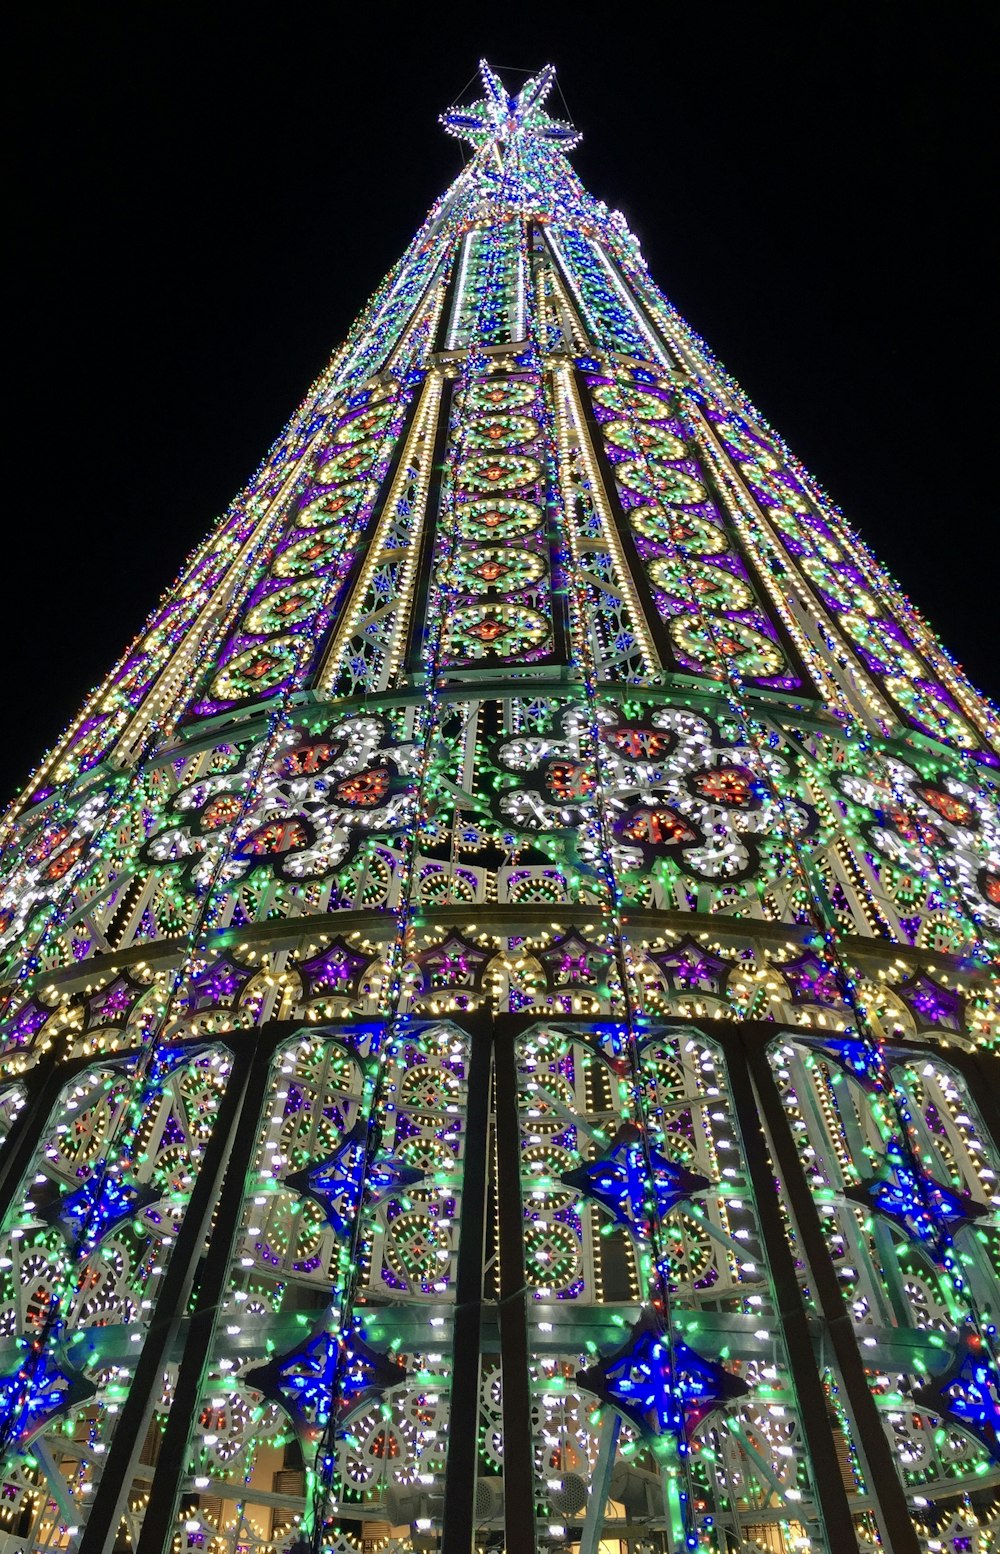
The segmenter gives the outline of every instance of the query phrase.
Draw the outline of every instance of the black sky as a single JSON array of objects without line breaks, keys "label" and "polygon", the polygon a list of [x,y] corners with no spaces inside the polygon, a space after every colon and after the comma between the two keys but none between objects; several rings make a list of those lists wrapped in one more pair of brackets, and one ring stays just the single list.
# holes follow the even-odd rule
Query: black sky
[{"label": "black sky", "polygon": [[5,532],[8,738],[0,760],[0,798],[13,790],[135,631],[192,546],[246,479],[434,198],[459,170],[461,151],[436,125],[437,113],[462,94],[482,53],[517,78],[551,59],[584,142],[573,158],[590,190],[625,211],[659,283],[847,512],[983,688],[997,695],[995,583],[998,555],[995,459],[998,253],[994,237],[997,35],[995,6],[983,4],[684,4],[577,6],[216,5],[201,3],[33,7],[5,67],[9,130],[7,317],[11,500]]}]

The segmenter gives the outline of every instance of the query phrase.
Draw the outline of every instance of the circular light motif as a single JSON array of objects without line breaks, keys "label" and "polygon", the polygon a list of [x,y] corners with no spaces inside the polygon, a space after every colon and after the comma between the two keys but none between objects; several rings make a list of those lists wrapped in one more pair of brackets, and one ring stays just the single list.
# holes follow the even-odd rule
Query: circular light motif
[{"label": "circular light motif", "polygon": [[979,739],[943,693],[933,686],[925,683],[916,684],[912,681],[890,676],[885,679],[886,689],[909,715],[933,736],[952,742],[964,749],[978,748]]},{"label": "circular light motif", "polygon": [[897,677],[894,683],[905,686],[920,679],[925,672],[924,666],[914,653],[899,643],[886,622],[877,619],[873,621],[853,613],[842,616],[842,623],[858,646],[871,656],[880,672]]},{"label": "circular light motif", "polygon": [[475,448],[495,448],[503,452],[508,447],[531,442],[539,432],[536,420],[526,415],[494,415],[480,418],[472,422],[465,434],[466,447]]},{"label": "circular light motif", "polygon": [[[88,727],[86,723],[70,738],[65,753],[51,773],[54,781],[62,781],[73,773],[90,770],[98,761],[103,753],[109,732],[108,723],[105,718],[93,720],[93,726]],[[109,697],[101,703],[102,710],[106,713],[113,709],[113,700]]]},{"label": "circular light motif", "polygon": [[542,524],[542,510],[534,504],[518,499],[502,498],[494,502],[458,503],[455,510],[461,537],[474,540],[508,540],[533,531]]},{"label": "circular light motif", "polygon": [[310,846],[315,839],[313,828],[301,816],[288,819],[279,819],[268,822],[252,831],[238,843],[234,850],[235,856],[243,859],[258,858],[264,859],[285,853],[301,851]]},{"label": "circular light motif", "polygon": [[497,590],[505,594],[511,594],[534,585],[546,574],[545,562],[538,554],[520,549],[478,548],[462,548],[457,559],[457,568],[460,586],[470,593],[485,593],[491,590]]},{"label": "circular light motif", "polygon": [[573,1115],[575,1101],[573,1089],[569,1082],[558,1073],[543,1071],[525,1081],[521,1080],[521,1093],[525,1112],[525,1126],[530,1135],[547,1135],[563,1133],[567,1126],[567,1118]]},{"label": "circular light motif", "polygon": [[447,1262],[437,1256],[440,1251],[448,1251],[450,1244],[448,1231],[437,1226],[428,1213],[411,1210],[398,1215],[387,1228],[384,1252],[385,1263],[395,1278],[408,1287],[417,1287],[427,1292],[442,1278],[448,1267]]},{"label": "circular light motif", "polygon": [[85,850],[86,844],[83,840],[77,840],[63,850],[52,857],[41,871],[41,879],[48,883],[53,883],[63,879],[73,866],[82,856]]},{"label": "circular light motif", "polygon": [[662,420],[673,414],[674,406],[670,399],[614,386],[598,384],[593,387],[593,398],[601,405],[618,412],[623,405],[627,411],[641,420]]},{"label": "circular light motif", "polygon": [[615,471],[617,477],[623,485],[645,497],[678,505],[690,505],[707,501],[707,493],[703,485],[692,476],[666,465],[655,464],[651,467],[637,460],[627,460],[616,466]]},{"label": "circular light motif", "polygon": [[539,480],[541,473],[541,463],[527,455],[499,453],[494,455],[482,454],[468,458],[457,472],[457,483],[465,489],[472,491],[509,491],[533,485]]},{"label": "circular light motif", "polygon": [[474,901],[476,892],[476,880],[460,870],[453,872],[443,867],[434,867],[424,874],[419,885],[420,900],[428,903],[455,904]]},{"label": "circular light motif", "polygon": [[324,585],[322,581],[304,577],[300,582],[290,584],[271,593],[251,609],[244,618],[242,629],[251,634],[269,634],[280,631],[307,618],[315,612]]},{"label": "circular light motif", "polygon": [[339,426],[335,433],[335,441],[339,444],[355,444],[361,442],[370,435],[382,431],[392,418],[394,407],[392,401],[386,401],[378,405],[369,406]]},{"label": "circular light motif", "polygon": [[543,1065],[552,1065],[560,1062],[567,1050],[565,1039],[557,1028],[533,1027],[529,1037],[523,1038],[521,1042],[521,1071],[522,1075],[531,1073]]},{"label": "circular light motif", "polygon": [[518,876],[512,876],[508,888],[508,898],[512,904],[521,905],[533,903],[546,904],[563,904],[567,899],[567,889],[564,875],[556,869],[548,869],[542,872],[526,872]]},{"label": "circular light motif", "polygon": [[281,753],[272,764],[271,769],[276,777],[288,780],[314,776],[326,769],[335,757],[338,746],[324,739],[304,740]]},{"label": "circular light motif", "polygon": [[232,659],[213,679],[210,691],[211,698],[222,700],[237,700],[267,691],[285,679],[295,666],[298,639],[277,637],[265,643],[246,650]]},{"label": "circular light motif", "polygon": [[239,796],[233,793],[224,793],[211,800],[202,812],[199,821],[201,831],[216,830],[235,821],[241,812],[242,802]]},{"label": "circular light motif", "polygon": [[361,502],[366,487],[362,480],[355,480],[339,485],[335,491],[331,491],[302,508],[296,519],[296,526],[300,528],[313,528],[322,527],[341,520]]},{"label": "circular light motif", "polygon": [[748,769],[733,765],[721,765],[702,772],[692,774],[688,779],[689,785],[695,794],[713,804],[739,809],[759,808],[762,802],[758,783]]},{"label": "circular light motif", "polygon": [[729,421],[718,428],[727,445],[732,449],[752,459],[764,470],[773,471],[780,468],[780,461],[773,449],[750,433],[748,429],[734,421]]},{"label": "circular light motif", "polygon": [[361,906],[370,907],[382,904],[388,893],[393,877],[393,869],[387,858],[377,851],[372,851],[366,856],[364,885],[361,897]]},{"label": "circular light motif", "polygon": [[337,535],[315,533],[304,536],[287,547],[276,559],[272,569],[273,575],[279,578],[297,577],[318,570],[334,561],[338,552],[339,542]]},{"label": "circular light motif", "polygon": [[844,561],[843,551],[821,530],[804,517],[800,517],[780,507],[769,506],[766,510],[770,519],[777,529],[790,540],[807,549],[811,549],[828,561],[834,563]]},{"label": "circular light motif", "polygon": [[24,861],[30,866],[35,866],[51,857],[71,834],[71,827],[65,824],[45,825],[30,838],[24,849]]},{"label": "circular light motif", "polygon": [[689,846],[700,839],[694,829],[670,805],[658,804],[649,806],[637,806],[613,824],[615,833],[626,843],[638,843],[653,849],[666,848],[677,846]]},{"label": "circular light motif", "polygon": [[805,495],[785,476],[777,472],[759,470],[754,472],[753,478],[754,484],[769,494],[776,503],[791,509],[794,513],[804,516],[811,514],[812,509]]},{"label": "circular light motif", "polygon": [[[1000,879],[995,866],[1000,850],[996,805],[976,788],[942,771],[932,781],[897,758],[885,758],[885,777],[874,777],[869,770],[844,771],[838,775],[838,788],[856,805],[864,806],[868,817],[861,822],[863,837],[900,870],[902,877],[896,884],[896,895],[905,911],[923,914],[920,942],[927,943],[935,913],[927,909],[936,903],[941,906],[942,885],[947,880],[977,915],[983,916],[994,929],[1000,924],[1000,885],[990,886],[990,880]],[[931,897],[927,893],[928,848],[940,859],[940,874]]]},{"label": "circular light motif", "polygon": [[[650,708],[649,726],[618,722],[610,710],[603,711],[601,737],[608,752],[603,767],[615,846],[623,854],[622,868],[641,883],[659,859],[671,857],[684,872],[700,879],[730,881],[748,876],[758,864],[761,850],[770,851],[773,816],[747,749],[732,744],[715,725],[689,712]],[[498,790],[495,801],[497,817],[526,831],[565,832],[568,826],[582,832],[591,803],[592,762],[581,742],[586,727],[575,710],[566,712],[534,733],[500,742],[495,756],[499,769],[515,774],[515,785]],[[817,827],[816,811],[788,796],[785,801],[783,819],[803,842]],[[787,765],[768,752],[762,777],[764,784],[787,776]],[[726,812],[728,824],[720,824],[719,810]],[[507,892],[512,899],[514,874]],[[730,621],[718,622],[728,631]]]},{"label": "circular light motif", "polygon": [[400,1105],[412,1122],[431,1128],[438,1124],[440,1114],[449,1105],[457,1102],[461,1093],[461,1083],[457,1075],[449,1069],[430,1063],[417,1063],[406,1071],[400,1085]]},{"label": "circular light motif", "polygon": [[450,653],[468,658],[494,656],[510,659],[544,642],[549,634],[548,621],[537,611],[524,606],[499,604],[464,605],[453,612],[451,623]]},{"label": "circular light motif", "polygon": [[[687,1094],[688,1083],[683,1062],[676,1051],[658,1045],[644,1047],[642,1054],[642,1071],[653,1109],[667,1107],[681,1099]],[[658,1127],[660,1149],[670,1158],[686,1163],[693,1153],[690,1141],[673,1133],[665,1134]]]},{"label": "circular light motif", "polygon": [[896,834],[905,841],[918,845],[941,847],[947,845],[947,839],[939,827],[928,822],[919,816],[911,817],[909,813],[894,802],[888,801],[880,814],[882,821],[886,824],[891,825]]},{"label": "circular light motif", "polygon": [[525,1250],[525,1274],[528,1284],[536,1288],[565,1290],[577,1277],[581,1262],[581,1249],[577,1237],[569,1226],[557,1220],[526,1222],[524,1238]]},{"label": "circular light motif", "polygon": [[670,559],[657,559],[650,562],[648,569],[650,578],[655,586],[677,597],[695,596],[702,605],[709,609],[744,610],[751,608],[754,602],[751,590],[742,580],[727,570],[696,560],[677,561]]},{"label": "circular light motif", "polygon": [[668,513],[658,506],[643,506],[629,512],[629,521],[638,533],[651,540],[682,547],[687,551],[707,555],[723,553],[727,548],[726,534],[719,526],[698,515],[686,513]]},{"label": "circular light motif", "polygon": [[712,1245],[703,1224],[684,1213],[679,1213],[670,1221],[682,1233],[674,1235],[668,1230],[666,1239],[672,1279],[679,1284],[711,1285],[716,1282]]},{"label": "circular light motif", "polygon": [[321,484],[331,484],[345,477],[351,477],[370,466],[374,459],[380,443],[375,438],[349,447],[335,454],[316,470],[315,479]]},{"label": "circular light motif", "polygon": [[664,759],[674,747],[677,736],[671,732],[650,728],[624,725],[619,727],[607,728],[602,731],[603,740],[628,761],[658,761]]},{"label": "circular light motif", "polygon": [[548,794],[556,802],[561,804],[585,802],[596,790],[597,785],[593,767],[586,762],[567,759],[548,760],[543,769],[543,783]]},{"label": "circular light motif", "polygon": [[978,829],[979,819],[971,805],[967,803],[957,796],[931,784],[917,785],[916,791],[926,805],[954,825],[971,829]]},{"label": "circular light motif", "polygon": [[669,625],[670,635],[678,652],[686,658],[696,661],[708,675],[718,678],[724,677],[726,662],[741,676],[759,677],[776,675],[786,668],[784,655],[776,642],[748,625],[723,618],[712,623],[711,630],[706,623],[684,618],[674,618]]},{"label": "circular light motif", "polygon": [[407,1190],[410,1199],[432,1199],[438,1191],[432,1179],[437,1174],[453,1175],[456,1171],[458,1142],[423,1134],[414,1134],[397,1141],[395,1154],[408,1165],[423,1172],[428,1181],[410,1186]]},{"label": "circular light motif", "polygon": [[665,460],[677,460],[686,456],[687,450],[684,441],[666,429],[647,424],[634,429],[627,421],[617,420],[605,424],[602,429],[604,440],[633,455],[643,455]]},{"label": "circular light motif", "polygon": [[526,1196],[533,1211],[546,1212],[565,1207],[576,1195],[573,1189],[560,1182],[559,1177],[573,1168],[574,1159],[570,1152],[552,1144],[535,1144],[524,1149],[521,1156],[521,1173]]},{"label": "circular light motif", "polygon": [[465,402],[470,409],[481,411],[506,411],[528,406],[534,402],[535,392],[532,384],[514,379],[491,379],[471,385],[466,391]]},{"label": "circular light motif", "polygon": [[386,766],[377,766],[342,779],[333,786],[332,797],[335,802],[356,809],[370,809],[379,806],[389,794],[393,772]]},{"label": "circular light motif", "polygon": [[818,556],[805,557],[802,563],[803,570],[813,583],[846,610],[858,610],[870,619],[878,615],[878,607],[874,599],[857,585],[850,577],[836,571]]}]

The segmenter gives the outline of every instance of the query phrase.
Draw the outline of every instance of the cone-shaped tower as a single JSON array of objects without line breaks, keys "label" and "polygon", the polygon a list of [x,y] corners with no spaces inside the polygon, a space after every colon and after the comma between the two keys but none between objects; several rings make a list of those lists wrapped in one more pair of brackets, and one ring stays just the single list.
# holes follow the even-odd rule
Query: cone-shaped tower
[{"label": "cone-shaped tower", "polygon": [[995,800],[1000,724],[899,589],[651,281],[625,220],[584,191],[565,157],[577,134],[547,113],[551,69],[513,96],[484,64],[482,101],[443,117],[473,153],[276,445],[5,819],[0,886],[4,1151],[0,1179],[0,1552],[106,1554],[578,1549],[838,1554],[992,1549],[1000,1531],[1000,1397],[997,1386],[998,1010],[993,970],[1000,931],[1000,827]]}]

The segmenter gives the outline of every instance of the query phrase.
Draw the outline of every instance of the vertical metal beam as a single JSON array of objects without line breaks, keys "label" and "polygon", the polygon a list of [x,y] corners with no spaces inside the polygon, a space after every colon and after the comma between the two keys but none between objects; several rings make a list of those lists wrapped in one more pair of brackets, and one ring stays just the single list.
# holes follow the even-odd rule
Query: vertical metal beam
[{"label": "vertical metal beam", "polygon": [[[194,1309],[190,1319],[184,1353],[135,1554],[162,1554],[170,1545],[174,1531],[173,1520],[191,1427],[196,1415],[204,1369],[209,1354],[218,1307],[224,1296],[232,1245],[239,1228],[247,1177],[253,1162],[262,1111],[268,1087],[274,1042],[266,1039],[266,1026],[257,1033],[257,1041],[247,1032],[246,1074],[245,1087],[235,1086],[242,1104],[229,1152],[222,1189],[217,1198],[216,1225]],[[91,1554],[81,1547],[80,1554]]]},{"label": "vertical metal beam", "polygon": [[431,458],[432,464],[425,503],[424,518],[420,535],[420,553],[415,573],[416,583],[408,628],[405,662],[409,674],[419,674],[424,668],[422,653],[426,621],[426,612],[440,515],[443,475],[455,386],[453,379],[444,380],[437,410],[437,424],[434,430]]},{"label": "vertical metal beam", "polygon": [[461,268],[462,257],[471,234],[465,233],[453,246],[451,253],[451,268],[445,286],[445,290],[431,354],[435,355],[445,352],[453,313],[457,300],[457,283]]},{"label": "vertical metal beam", "polygon": [[645,623],[662,666],[666,669],[676,666],[675,651],[665,623],[651,591],[645,565],[638,550],[635,535],[622,505],[615,476],[607,454],[602,431],[594,411],[592,397],[583,372],[574,368],[573,377],[578,401],[583,411],[586,433],[624,559]]},{"label": "vertical metal beam", "polygon": [[499,1329],[501,1342],[504,1456],[504,1507],[506,1548],[519,1554],[534,1554],[536,1543],[534,1507],[534,1480],[524,1255],[524,1236],[520,1179],[520,1152],[515,1027],[501,1016],[497,1021],[495,1053],[500,1273]]},{"label": "vertical metal beam", "polygon": [[[744,563],[750,578],[754,580],[754,592],[758,595],[759,603],[801,681],[794,695],[812,700],[819,700],[819,691],[774,603],[766,572],[748,553],[742,537],[731,518],[724,487],[715,467],[695,437],[691,451],[701,470],[701,481],[707,488],[726,524],[726,535],[734,550]],[[700,407],[687,400],[688,413],[699,423],[711,454],[718,459],[720,450],[712,446],[714,431]]]},{"label": "vertical metal beam", "polygon": [[933,1056],[947,1066],[953,1067],[965,1079],[971,1099],[978,1110],[995,1150],[1000,1151],[1000,1062],[995,1055],[979,1050],[972,1053],[965,1053],[950,1047],[946,1053],[934,1052]]},{"label": "vertical metal beam", "polygon": [[492,1030],[473,1028],[471,1040],[459,1252],[457,1264],[449,1434],[445,1479],[445,1498],[441,1554],[470,1554],[474,1538],[478,1448],[481,1315],[486,1223],[486,1204],[492,1058]]},{"label": "vertical metal beam", "polygon": [[84,1065],[78,1064],[55,1069],[49,1058],[24,1077],[26,1096],[25,1105],[15,1120],[0,1157],[0,1223],[5,1218],[21,1186],[46,1123],[65,1084]]},{"label": "vertical metal beam", "polygon": [[780,1328],[798,1402],[801,1427],[807,1445],[819,1512],[830,1549],[846,1554],[859,1548],[853,1518],[838,1466],[836,1447],[807,1317],[783,1223],[771,1164],[747,1066],[744,1044],[728,1039],[725,1044],[729,1085],[775,1294]]},{"label": "vertical metal beam", "polygon": [[[864,1462],[873,1505],[883,1539],[890,1554],[920,1554],[920,1545],[886,1435],[868,1384],[849,1313],[829,1257],[816,1204],[804,1178],[779,1093],[766,1057],[764,1032],[756,1037],[748,1031],[747,1060],[771,1145],[775,1166],[785,1189],[810,1270],[812,1284],[832,1344]],[[772,1179],[769,1194],[776,1199]]]},{"label": "vertical metal beam", "polygon": [[[184,1309],[194,1280],[198,1254],[214,1209],[220,1178],[225,1168],[231,1132],[251,1070],[252,1050],[234,1053],[233,1067],[161,1288],[118,1422],[112,1445],[91,1505],[78,1554],[103,1554],[112,1548],[158,1392],[158,1383],[171,1349],[182,1330]],[[157,1477],[183,1465],[163,1455]]]},{"label": "vertical metal beam", "polygon": [[590,1486],[590,1496],[580,1542],[579,1554],[598,1554],[602,1540],[608,1498],[621,1427],[621,1416],[609,1408],[602,1426],[597,1458]]}]

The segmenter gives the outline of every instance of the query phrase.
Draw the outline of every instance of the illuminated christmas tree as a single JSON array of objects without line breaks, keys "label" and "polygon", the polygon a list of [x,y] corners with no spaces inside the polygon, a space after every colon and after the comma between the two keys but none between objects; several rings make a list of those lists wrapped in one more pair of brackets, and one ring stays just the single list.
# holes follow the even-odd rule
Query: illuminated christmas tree
[{"label": "illuminated christmas tree", "polygon": [[547,114],[551,69],[513,96],[484,64],[482,100],[443,117],[473,152],[262,465],[5,818],[0,881],[4,1149],[0,1166],[0,1550],[227,1554],[362,1550],[794,1551],[988,1551],[1000,1540],[1000,1401],[997,1362],[998,999],[993,971],[1000,932],[999,722],[886,572],[653,283],[624,219],[583,190],[567,159],[577,131]]}]

